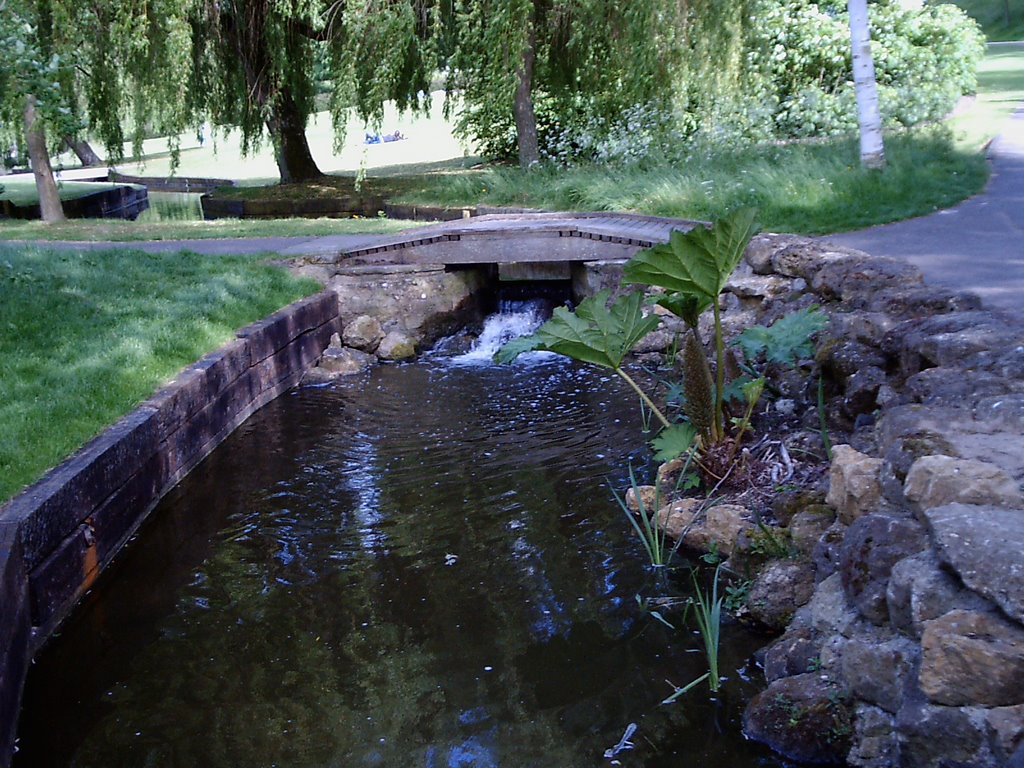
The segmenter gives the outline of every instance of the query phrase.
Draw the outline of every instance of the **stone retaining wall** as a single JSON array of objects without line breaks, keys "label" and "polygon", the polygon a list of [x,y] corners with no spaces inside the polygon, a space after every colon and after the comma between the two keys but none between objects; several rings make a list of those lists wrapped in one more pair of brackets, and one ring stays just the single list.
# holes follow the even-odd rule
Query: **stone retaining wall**
[{"label": "stone retaining wall", "polygon": [[161,498],[253,412],[294,385],[323,352],[340,326],[337,295],[328,290],[296,303],[238,332],[235,340],[186,369],[171,384],[0,509],[0,766],[7,766],[13,749],[22,684],[31,656],[69,613]]}]

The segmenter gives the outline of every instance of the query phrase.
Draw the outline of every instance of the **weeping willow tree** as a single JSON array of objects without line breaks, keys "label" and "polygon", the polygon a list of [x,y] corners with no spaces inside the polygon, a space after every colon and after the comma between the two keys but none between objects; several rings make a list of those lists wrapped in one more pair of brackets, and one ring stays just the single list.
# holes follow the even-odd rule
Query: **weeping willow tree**
[{"label": "weeping willow tree", "polygon": [[88,130],[105,144],[108,162],[123,158],[125,141],[132,140],[137,150],[149,131],[175,136],[185,128],[189,118],[187,94],[189,35],[186,0],[149,0],[145,3],[104,0],[82,3],[75,0],[0,0],[0,42],[6,54],[0,58],[0,144],[27,148],[35,176],[44,221],[58,221],[64,218],[50,162],[50,152]]},{"label": "weeping willow tree", "polygon": [[192,111],[209,115],[216,124],[240,127],[244,152],[251,152],[268,138],[273,145],[282,183],[314,179],[322,175],[310,151],[305,132],[315,108],[317,61],[326,62],[336,149],[343,142],[347,120],[352,111],[367,122],[380,125],[385,101],[392,100],[402,109],[424,107],[435,56],[429,40],[435,21],[432,3],[413,0],[367,0],[360,2],[301,0],[199,0],[192,18]]},{"label": "weeping willow tree", "polygon": [[747,2],[727,3],[716,0],[635,0],[625,3],[602,0],[452,0],[449,18],[443,28],[443,49],[449,53],[450,91],[460,97],[459,131],[478,142],[486,154],[506,155],[512,143],[521,166],[528,167],[540,161],[544,145],[574,144],[569,153],[588,141],[587,133],[606,131],[625,115],[634,115],[636,123],[672,124],[691,101],[711,102],[714,89],[739,88]]}]

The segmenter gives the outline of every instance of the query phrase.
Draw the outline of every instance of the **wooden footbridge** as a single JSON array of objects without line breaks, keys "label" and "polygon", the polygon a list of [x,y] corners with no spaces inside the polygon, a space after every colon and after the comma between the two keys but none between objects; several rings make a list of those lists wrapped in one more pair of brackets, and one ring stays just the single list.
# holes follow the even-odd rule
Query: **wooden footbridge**
[{"label": "wooden footbridge", "polygon": [[[443,223],[343,250],[330,260],[352,266],[389,265],[443,265],[447,266],[497,264],[500,272],[516,272],[516,279],[542,279],[539,273],[551,274],[553,265],[560,264],[567,270],[572,263],[628,259],[639,250],[668,240],[671,229],[689,230],[698,223],[693,221],[624,214],[594,213],[526,213],[522,214],[492,214]],[[531,271],[529,265],[537,265],[536,278],[522,273]]]}]

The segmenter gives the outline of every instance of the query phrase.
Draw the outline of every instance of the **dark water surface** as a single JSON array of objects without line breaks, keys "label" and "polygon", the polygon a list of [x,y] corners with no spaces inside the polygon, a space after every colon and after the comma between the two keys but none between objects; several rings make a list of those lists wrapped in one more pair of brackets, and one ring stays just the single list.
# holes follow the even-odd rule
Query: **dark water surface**
[{"label": "dark water surface", "polygon": [[554,358],[505,368],[437,360],[377,368],[362,378],[288,393],[259,412],[171,493],[104,583],[34,665],[26,692],[17,766],[273,766],[558,767],[613,765],[604,754],[634,722],[636,749],[617,755],[623,766],[739,767],[777,764],[738,732],[743,704],[759,687],[741,675],[760,639],[733,625],[725,628],[722,670],[730,679],[716,701],[697,688],[671,706],[658,706],[666,694],[707,671],[698,636],[684,628],[671,630],[640,610],[635,597],[681,593],[687,581],[653,573],[606,485],[626,486],[629,463],[645,465],[636,399],[613,377]]}]

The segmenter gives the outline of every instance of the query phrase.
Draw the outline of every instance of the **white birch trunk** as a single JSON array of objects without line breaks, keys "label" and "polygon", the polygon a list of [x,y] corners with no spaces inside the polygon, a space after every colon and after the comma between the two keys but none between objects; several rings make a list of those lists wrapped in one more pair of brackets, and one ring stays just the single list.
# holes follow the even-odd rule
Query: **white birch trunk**
[{"label": "white birch trunk", "polygon": [[857,105],[860,140],[860,156],[862,166],[869,169],[883,169],[886,165],[874,65],[870,47],[870,38],[867,5],[867,0],[848,0],[852,46],[854,79]]}]

